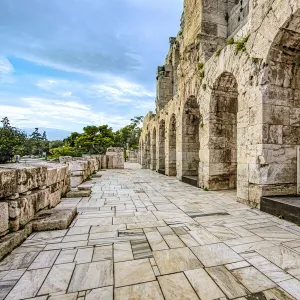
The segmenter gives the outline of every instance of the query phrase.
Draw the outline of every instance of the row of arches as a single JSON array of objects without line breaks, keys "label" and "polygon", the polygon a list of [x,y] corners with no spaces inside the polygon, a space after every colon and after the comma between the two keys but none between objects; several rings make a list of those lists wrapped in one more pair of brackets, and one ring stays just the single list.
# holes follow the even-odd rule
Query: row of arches
[{"label": "row of arches", "polygon": [[[294,195],[300,193],[300,162],[298,154],[300,147],[300,47],[300,9],[281,24],[280,28],[272,30],[272,42],[265,47],[268,51],[250,53],[243,66],[239,61],[234,61],[230,47],[222,53],[222,63],[216,67],[208,64],[212,69],[207,74],[213,78],[206,79],[207,91],[198,90],[200,96],[190,96],[182,103],[178,96],[164,113],[152,119],[145,125],[140,147],[144,161],[143,166],[159,171],[182,180],[196,178],[198,187],[206,187],[211,190],[236,189],[238,198],[252,206],[259,205],[261,197],[276,195]],[[195,87],[191,85],[182,90],[185,92]],[[260,39],[256,36],[253,45]],[[165,120],[158,120],[161,115]],[[240,58],[245,57],[241,53]]]},{"label": "row of arches", "polygon": [[[146,145],[146,153],[141,152],[144,156],[144,167],[171,176],[179,176],[180,179],[186,182],[193,182],[198,186],[203,186],[203,182],[199,181],[201,171],[200,164],[207,163],[206,159],[201,158],[200,151],[207,146],[210,152],[210,157],[208,162],[212,171],[209,177],[209,184],[210,188],[219,189],[233,189],[236,187],[237,169],[237,122],[238,100],[238,89],[237,82],[234,76],[228,72],[224,72],[217,80],[211,95],[210,109],[208,124],[204,125],[203,117],[197,100],[195,96],[189,97],[185,103],[181,115],[172,114],[168,120],[160,120],[157,126],[147,132],[145,141],[140,142]],[[200,147],[201,133],[201,129],[205,126],[209,126],[209,141],[207,145]],[[143,150],[143,145],[139,148]]]}]

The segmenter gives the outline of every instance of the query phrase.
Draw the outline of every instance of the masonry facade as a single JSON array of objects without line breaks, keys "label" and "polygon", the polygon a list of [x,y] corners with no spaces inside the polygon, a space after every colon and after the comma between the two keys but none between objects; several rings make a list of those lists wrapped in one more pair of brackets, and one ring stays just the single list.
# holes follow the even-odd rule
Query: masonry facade
[{"label": "masonry facade", "polygon": [[170,38],[170,48],[163,66],[158,67],[156,80],[157,84],[156,113],[150,112],[145,116],[140,143],[140,162],[144,168],[149,168],[169,176],[177,176],[178,180],[195,179],[198,187],[213,190],[236,189],[238,200],[251,206],[259,208],[261,196],[297,194],[297,148],[300,143],[300,0],[239,0],[222,1],[218,0],[185,0],[179,33],[176,38]]}]

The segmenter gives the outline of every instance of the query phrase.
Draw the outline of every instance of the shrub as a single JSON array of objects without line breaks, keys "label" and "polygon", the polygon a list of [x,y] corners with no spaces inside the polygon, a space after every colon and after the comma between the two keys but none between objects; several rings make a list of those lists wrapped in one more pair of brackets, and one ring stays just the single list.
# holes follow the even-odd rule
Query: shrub
[{"label": "shrub", "polygon": [[246,47],[245,45],[249,38],[249,34],[248,36],[239,41],[235,43],[236,47],[235,45],[235,54],[236,54],[240,51],[244,51],[242,52],[246,51]]},{"label": "shrub", "polygon": [[234,44],[234,38],[232,37],[226,41],[227,46],[228,45],[230,45]]}]

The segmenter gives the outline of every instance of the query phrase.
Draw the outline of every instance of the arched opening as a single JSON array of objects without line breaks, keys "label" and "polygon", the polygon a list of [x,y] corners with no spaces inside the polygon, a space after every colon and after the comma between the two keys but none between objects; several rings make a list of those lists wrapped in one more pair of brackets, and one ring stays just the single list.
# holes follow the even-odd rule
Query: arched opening
[{"label": "arched opening", "polygon": [[150,169],[152,170],[156,170],[156,128],[154,128],[153,131],[151,141],[151,160]]},{"label": "arched opening", "polygon": [[[300,139],[300,10],[298,10],[279,30],[270,48],[266,63],[264,72],[261,83],[261,89],[263,100],[262,117],[263,129],[262,127],[263,143],[260,155],[265,160],[263,165],[260,160],[253,168],[252,172],[256,174],[259,181],[250,180],[250,185],[252,190],[259,191],[259,196],[286,195],[293,195],[300,194],[299,178],[300,170],[300,157],[299,153]],[[291,219],[287,211],[293,211],[291,207],[287,210],[283,200],[283,204],[268,203],[263,198],[261,209],[267,203],[268,208],[267,212],[282,216],[295,222],[299,222],[300,219]],[[293,205],[291,200],[289,205]],[[258,198],[256,202],[261,201]]]},{"label": "arched opening", "polygon": [[176,161],[176,118],[174,114],[173,113],[170,120],[169,129],[168,149],[169,147],[168,155],[165,157],[167,158],[166,163],[166,175],[171,176],[176,176],[177,174]]},{"label": "arched opening", "polygon": [[224,72],[219,76],[214,85],[210,105],[210,135],[209,152],[210,160],[209,164],[210,168],[209,175],[209,188],[213,190],[226,189],[235,189],[237,181],[237,122],[238,100],[238,86],[235,77],[230,72]]},{"label": "arched opening", "polygon": [[199,106],[195,97],[191,95],[186,102],[183,109],[182,124],[182,181],[193,185],[198,187],[198,180],[199,158],[199,152],[200,148],[199,135],[200,115]]},{"label": "arched opening", "polygon": [[159,125],[159,143],[158,162],[158,172],[162,174],[165,174],[165,122],[166,121],[162,120]]}]

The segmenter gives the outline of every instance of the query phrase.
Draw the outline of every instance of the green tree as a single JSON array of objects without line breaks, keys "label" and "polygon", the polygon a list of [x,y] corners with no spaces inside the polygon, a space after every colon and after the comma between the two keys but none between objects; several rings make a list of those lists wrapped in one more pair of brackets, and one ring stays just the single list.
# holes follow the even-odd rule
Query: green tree
[{"label": "green tree", "polygon": [[35,128],[35,130],[30,134],[26,144],[26,154],[31,155],[41,155],[44,150],[45,146],[43,142],[43,136],[40,132],[39,134],[39,128]]},{"label": "green tree", "polygon": [[60,156],[78,156],[77,149],[75,147],[71,147],[71,146],[67,144],[68,145],[61,146],[56,148],[50,149],[50,154],[51,154],[53,158],[58,158]]},{"label": "green tree", "polygon": [[11,126],[9,121],[7,117],[6,117],[2,119],[3,128],[0,128],[0,163],[5,163],[12,159],[14,155],[18,154],[22,155],[25,149],[24,146],[26,139],[26,134],[18,128],[14,127]]},{"label": "green tree", "polygon": [[64,145],[64,141],[60,140],[52,140],[54,141],[50,141],[49,144],[49,148],[50,150],[55,148],[62,147]]},{"label": "green tree", "polygon": [[141,117],[135,117],[132,119],[130,124],[122,128],[115,133],[115,146],[122,147],[126,147],[128,143],[129,149],[136,149],[138,148],[139,140],[142,129],[140,128],[140,124],[143,120],[143,116],[139,116]]},{"label": "green tree", "polygon": [[70,145],[71,147],[75,147],[75,143],[76,139],[80,136],[80,133],[76,132],[72,132],[70,136],[63,140],[64,143]]},{"label": "green tree", "polygon": [[105,153],[106,149],[114,144],[114,134],[112,128],[107,125],[100,126],[87,126],[83,128],[83,132],[75,141],[75,147],[80,148],[83,153],[96,154],[101,154]]}]

